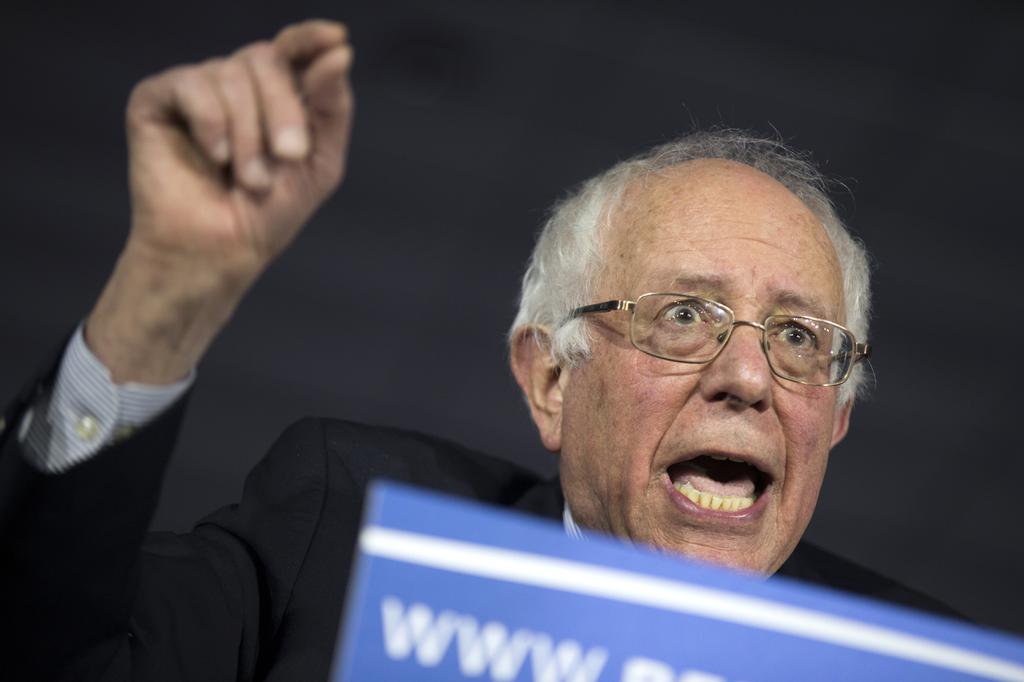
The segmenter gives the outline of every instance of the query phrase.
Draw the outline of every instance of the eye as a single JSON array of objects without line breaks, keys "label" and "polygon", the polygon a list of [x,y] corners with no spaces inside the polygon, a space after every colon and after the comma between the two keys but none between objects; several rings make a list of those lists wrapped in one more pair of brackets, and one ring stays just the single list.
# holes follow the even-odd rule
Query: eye
[{"label": "eye", "polygon": [[806,327],[794,320],[788,320],[776,330],[775,335],[778,340],[788,348],[794,350],[815,350],[818,346],[818,340],[815,334]]},{"label": "eye", "polygon": [[672,322],[679,326],[683,327],[692,326],[698,324],[708,316],[703,305],[696,301],[689,300],[687,301],[677,301],[663,309],[662,315],[662,319],[668,321]]}]

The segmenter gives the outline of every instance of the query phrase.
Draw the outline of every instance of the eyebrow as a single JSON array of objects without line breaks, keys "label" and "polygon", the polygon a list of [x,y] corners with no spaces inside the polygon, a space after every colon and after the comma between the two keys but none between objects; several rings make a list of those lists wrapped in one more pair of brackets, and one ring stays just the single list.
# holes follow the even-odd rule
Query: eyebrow
[{"label": "eyebrow", "polygon": [[[828,318],[829,314],[820,300],[815,297],[810,297],[788,289],[776,291],[773,297],[773,305],[781,307],[793,314],[822,318]],[[719,275],[683,273],[673,280],[673,286],[682,287],[679,293],[701,293],[705,292],[712,297],[725,293],[729,293],[731,289],[729,280]]]}]

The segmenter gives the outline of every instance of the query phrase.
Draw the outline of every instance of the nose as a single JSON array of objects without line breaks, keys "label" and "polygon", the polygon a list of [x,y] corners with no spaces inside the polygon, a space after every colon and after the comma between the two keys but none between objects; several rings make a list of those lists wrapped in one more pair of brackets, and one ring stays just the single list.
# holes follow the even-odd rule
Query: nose
[{"label": "nose", "polygon": [[736,409],[754,408],[758,411],[765,411],[771,406],[773,377],[762,347],[762,326],[752,322],[737,320],[726,345],[719,354],[701,373],[701,393],[708,401],[724,401]]}]

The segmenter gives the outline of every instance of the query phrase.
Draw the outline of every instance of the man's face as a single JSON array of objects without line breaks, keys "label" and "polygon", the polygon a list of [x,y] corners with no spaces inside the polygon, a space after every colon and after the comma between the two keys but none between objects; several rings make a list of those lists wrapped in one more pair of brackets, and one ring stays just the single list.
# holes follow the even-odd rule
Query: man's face
[{"label": "man's face", "polygon": [[[571,511],[581,525],[704,560],[768,574],[777,570],[794,548],[810,520],[823,478],[830,448],[845,435],[849,408],[837,409],[837,388],[805,386],[773,376],[760,345],[760,330],[739,325],[721,354],[708,365],[673,363],[641,353],[628,342],[628,311],[588,316],[593,339],[591,359],[563,373],[559,380],[562,401],[558,437],[548,443],[560,448],[562,485]],[[741,320],[761,322],[771,313],[801,314],[844,322],[840,269],[831,242],[812,213],[780,183],[744,165],[718,160],[703,160],[684,164],[630,188],[605,240],[605,266],[594,301],[636,297],[645,292],[693,293],[728,305]],[[753,504],[741,510],[706,509],[679,491],[687,486],[730,500],[725,507]]]}]

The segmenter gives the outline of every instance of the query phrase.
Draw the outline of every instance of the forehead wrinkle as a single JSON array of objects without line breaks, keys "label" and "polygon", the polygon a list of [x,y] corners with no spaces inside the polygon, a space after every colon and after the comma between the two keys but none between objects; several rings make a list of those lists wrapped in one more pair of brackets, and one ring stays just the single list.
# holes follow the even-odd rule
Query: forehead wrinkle
[{"label": "forehead wrinkle", "polygon": [[[668,254],[677,261],[698,260],[709,265],[717,260],[727,265],[730,259],[728,243],[733,242],[733,248],[751,253],[751,247],[768,252],[763,258],[778,263],[793,260],[793,273],[802,273],[813,260],[834,273],[835,284],[821,293],[830,300],[836,293],[839,310],[843,307],[842,276],[834,248],[823,226],[806,205],[779,183],[758,171],[740,164],[715,160],[702,160],[681,165],[630,185],[615,208],[605,240],[605,255],[597,286],[609,296],[639,295],[634,289],[652,285],[650,266]],[[821,318],[827,307],[812,296],[798,293],[793,286],[780,282],[779,305],[799,305]],[[670,277],[657,280],[659,287],[669,283]]]},{"label": "forehead wrinkle", "polygon": [[[671,280],[671,293],[691,293],[701,295],[731,306],[735,300],[748,297],[749,293],[742,290],[739,285],[727,277],[716,274],[692,273],[683,272]],[[813,294],[806,294],[784,287],[771,291],[767,299],[768,306],[764,309],[767,315],[782,312],[820,318],[828,318],[835,315],[819,297]]]},{"label": "forehead wrinkle", "polygon": [[781,290],[772,295],[772,307],[773,311],[796,315],[826,319],[831,319],[837,317],[836,313],[823,305],[817,297],[804,295],[790,290]]},{"label": "forehead wrinkle", "polygon": [[[842,292],[837,261],[827,235],[822,235],[826,242],[794,244],[790,241],[741,236],[716,236],[682,240],[671,234],[662,234],[652,240],[649,231],[645,238],[620,241],[615,246],[614,263],[607,263],[599,284],[607,297],[637,296],[648,291],[665,291],[700,294],[727,304],[755,293],[754,298],[766,298],[774,314],[781,307],[794,307],[784,312],[834,319],[837,313],[825,302],[835,293],[838,310],[842,309]],[[681,269],[654,271],[648,270],[646,265],[660,253],[670,253],[676,261],[690,259],[712,267],[716,261],[729,260],[728,255],[715,253],[731,242],[747,242],[777,253],[764,255],[764,263],[794,261],[794,272],[798,273],[808,266],[808,247],[812,245],[820,258],[835,274],[835,292],[802,292],[783,282],[768,286],[773,289],[767,298],[756,294],[758,289],[764,290],[765,282],[752,282],[744,286],[734,279],[735,275],[721,272]],[[749,275],[757,280],[756,268]]]},{"label": "forehead wrinkle", "polygon": [[[814,262],[819,261],[838,272],[837,263],[831,248],[826,248],[827,244],[815,243],[810,244],[800,239],[795,243],[790,239],[780,239],[764,238],[741,235],[702,237],[690,240],[685,251],[700,254],[701,258],[710,262],[730,263],[736,252],[741,251],[763,267],[778,263],[793,262],[795,272],[800,272]],[[654,250],[668,252],[677,252],[669,243]]]}]

